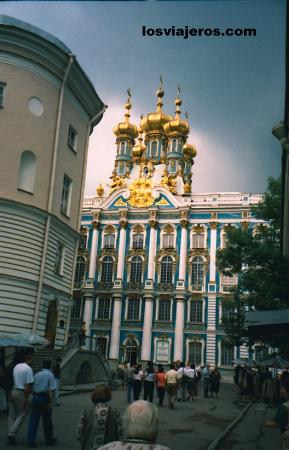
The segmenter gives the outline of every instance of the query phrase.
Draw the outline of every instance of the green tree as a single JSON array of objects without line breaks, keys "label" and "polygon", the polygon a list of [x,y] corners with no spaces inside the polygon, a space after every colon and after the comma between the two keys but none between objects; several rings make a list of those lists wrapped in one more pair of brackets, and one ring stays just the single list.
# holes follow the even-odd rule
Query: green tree
[{"label": "green tree", "polygon": [[[226,247],[217,252],[217,262],[219,270],[225,275],[230,276],[238,274],[239,278],[239,289],[242,294],[237,303],[241,302],[243,306],[240,310],[240,317],[234,316],[230,324],[224,325],[225,331],[234,338],[232,327],[243,332],[243,326],[239,322],[244,322],[244,309],[266,310],[288,308],[289,304],[289,261],[280,252],[279,232],[281,211],[281,179],[268,178],[268,188],[263,201],[251,211],[257,218],[265,221],[265,225],[260,225],[256,234],[253,234],[251,229],[246,227],[241,228],[228,227],[226,231]],[[283,337],[274,336],[274,345],[284,346]],[[268,336],[268,341],[263,337],[264,342],[273,343],[272,336]],[[236,299],[232,300],[236,303]]]}]

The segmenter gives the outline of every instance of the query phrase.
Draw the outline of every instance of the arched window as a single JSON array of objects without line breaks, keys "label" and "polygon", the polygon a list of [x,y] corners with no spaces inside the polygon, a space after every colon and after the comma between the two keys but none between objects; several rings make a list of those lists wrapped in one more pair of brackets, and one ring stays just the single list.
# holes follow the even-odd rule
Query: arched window
[{"label": "arched window", "polygon": [[173,140],[172,138],[171,145],[171,151],[173,152],[177,152],[178,150],[178,141],[175,137]]},{"label": "arched window", "polygon": [[30,193],[34,193],[34,187],[37,161],[36,157],[33,152],[27,150],[21,154],[19,171],[18,178],[18,189],[23,190]]},{"label": "arched window", "polygon": [[81,287],[84,279],[85,271],[85,261],[84,257],[79,256],[77,257],[75,275],[74,282],[74,286],[77,287]]},{"label": "arched window", "polygon": [[203,233],[193,233],[192,242],[192,248],[196,249],[201,248],[205,248],[205,234]]},{"label": "arched window", "polygon": [[110,256],[105,256],[102,261],[102,265],[101,282],[112,282],[113,272],[113,258]]},{"label": "arched window", "polygon": [[160,282],[163,283],[172,283],[173,277],[173,261],[171,257],[169,256],[164,256],[161,262],[161,271]]},{"label": "arched window", "polygon": [[125,349],[125,360],[130,363],[131,366],[137,362],[137,342],[133,339],[129,339],[126,344]]},{"label": "arched window", "polygon": [[157,155],[157,143],[158,142],[154,141],[151,144],[151,157],[156,157]]},{"label": "arched window", "polygon": [[114,248],[115,242],[115,234],[113,233],[109,233],[104,235],[104,248],[106,249],[110,249]]},{"label": "arched window", "polygon": [[197,256],[192,261],[192,284],[195,288],[199,290],[202,288],[204,276],[204,262],[202,258],[203,257]]},{"label": "arched window", "polygon": [[131,259],[131,270],[130,281],[133,283],[140,283],[142,279],[142,259],[140,256],[136,256]]},{"label": "arched window", "polygon": [[120,143],[119,150],[120,148],[119,152],[121,155],[125,155],[126,153],[126,149],[127,145],[125,141],[121,141]]},{"label": "arched window", "polygon": [[134,233],[132,239],[132,248],[137,249],[143,249],[144,241],[144,237],[143,233]]}]

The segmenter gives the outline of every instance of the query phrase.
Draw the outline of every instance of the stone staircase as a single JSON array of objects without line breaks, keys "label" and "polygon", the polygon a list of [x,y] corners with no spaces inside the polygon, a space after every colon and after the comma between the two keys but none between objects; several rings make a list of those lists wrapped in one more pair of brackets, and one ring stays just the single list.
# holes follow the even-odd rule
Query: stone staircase
[{"label": "stone staircase", "polygon": [[67,350],[65,349],[56,349],[45,347],[47,348],[43,348],[35,349],[33,356],[32,368],[34,373],[38,372],[39,371],[43,368],[43,361],[48,359],[52,360],[52,364],[54,364],[56,358],[61,357],[59,358],[63,358],[67,352]]}]

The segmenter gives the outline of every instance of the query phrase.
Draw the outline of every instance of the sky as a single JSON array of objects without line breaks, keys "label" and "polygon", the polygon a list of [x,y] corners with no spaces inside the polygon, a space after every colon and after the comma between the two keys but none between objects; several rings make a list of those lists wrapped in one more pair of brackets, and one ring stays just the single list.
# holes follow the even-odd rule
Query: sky
[{"label": "sky", "polygon": [[[108,184],[113,167],[116,149],[112,127],[123,119],[127,87],[132,91],[132,102],[131,121],[138,125],[140,116],[156,110],[156,93],[161,73],[164,81],[164,112],[173,114],[177,86],[181,84],[182,112],[188,112],[191,130],[188,141],[197,147],[197,155],[193,169],[192,186],[193,193],[222,191],[263,192],[266,188],[268,176],[278,176],[281,172],[281,147],[270,131],[283,118],[285,87],[285,0],[217,1],[150,1],[145,2],[12,2],[0,2],[0,13],[10,15],[39,27],[55,35],[69,47],[94,85],[97,93],[108,108],[101,122],[95,129],[90,139],[86,179],[85,196],[93,196],[98,183]],[[142,36],[142,25],[148,28],[183,27],[187,25],[193,28],[256,28],[256,37],[229,37],[199,36],[186,39],[179,37],[154,37]]]}]

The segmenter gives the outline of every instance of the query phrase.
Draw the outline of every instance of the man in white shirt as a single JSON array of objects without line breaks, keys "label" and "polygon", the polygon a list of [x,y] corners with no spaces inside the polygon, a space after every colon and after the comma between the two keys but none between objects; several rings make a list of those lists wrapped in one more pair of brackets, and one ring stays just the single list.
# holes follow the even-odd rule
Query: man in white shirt
[{"label": "man in white shirt", "polygon": [[16,441],[15,437],[21,426],[28,411],[29,394],[31,390],[31,386],[33,382],[33,372],[30,366],[32,362],[32,355],[25,355],[22,363],[16,365],[13,370],[13,375],[14,385],[11,393],[9,405],[8,426],[8,445],[16,445]]},{"label": "man in white shirt", "polygon": [[175,368],[174,362],[170,364],[170,369],[165,375],[167,390],[167,391],[170,409],[174,409],[174,401],[176,396],[177,390],[177,382],[178,384],[177,372]]}]

